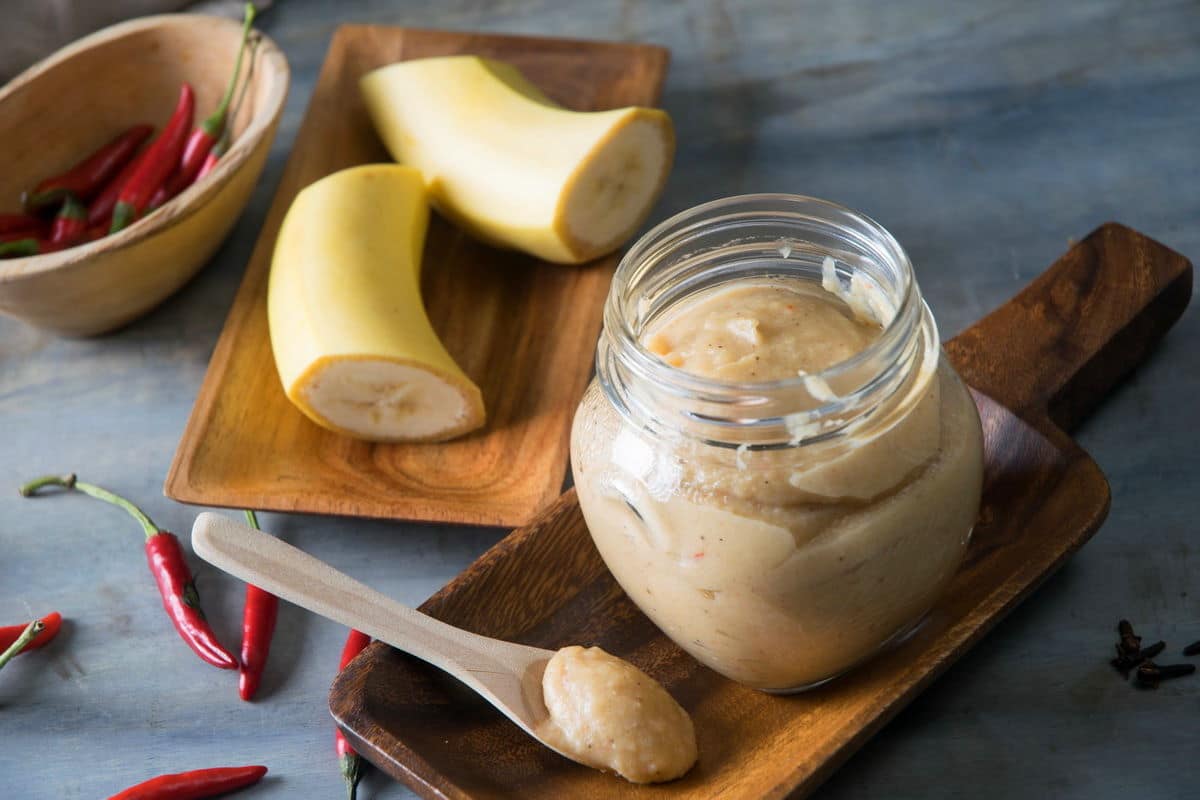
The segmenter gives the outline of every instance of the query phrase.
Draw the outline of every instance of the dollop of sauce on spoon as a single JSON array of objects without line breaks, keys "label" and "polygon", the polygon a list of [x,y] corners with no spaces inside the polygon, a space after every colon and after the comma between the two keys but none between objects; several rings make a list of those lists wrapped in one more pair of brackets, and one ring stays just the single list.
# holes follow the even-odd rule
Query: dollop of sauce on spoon
[{"label": "dollop of sauce on spoon", "polygon": [[544,700],[550,716],[535,732],[562,753],[585,765],[619,774],[633,783],[649,783],[673,780],[685,774],[697,761],[697,747],[692,719],[661,685],[631,664],[596,647],[571,646],[558,650],[547,665],[542,682]]}]

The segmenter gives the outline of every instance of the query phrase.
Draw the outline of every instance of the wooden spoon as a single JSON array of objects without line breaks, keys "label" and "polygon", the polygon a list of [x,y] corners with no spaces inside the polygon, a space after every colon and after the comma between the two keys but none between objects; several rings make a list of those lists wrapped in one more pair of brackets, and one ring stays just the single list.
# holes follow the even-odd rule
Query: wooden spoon
[{"label": "wooden spoon", "polygon": [[203,512],[197,518],[192,529],[192,546],[197,555],[222,570],[303,608],[366,634],[436,666],[470,687],[534,738],[568,758],[577,759],[553,746],[537,733],[539,724],[548,718],[541,686],[546,664],[555,651],[517,644],[466,632],[414,610],[362,584],[316,558],[272,536],[215,513]]}]

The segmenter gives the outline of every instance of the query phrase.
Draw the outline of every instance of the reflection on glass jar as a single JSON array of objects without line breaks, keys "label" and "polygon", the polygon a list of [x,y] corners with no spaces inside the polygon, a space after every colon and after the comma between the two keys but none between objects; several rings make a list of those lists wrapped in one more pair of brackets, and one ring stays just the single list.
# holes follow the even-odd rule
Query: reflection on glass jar
[{"label": "reflection on glass jar", "polygon": [[623,259],[610,290],[597,357],[597,375],[580,405],[572,433],[572,464],[582,510],[598,550],[625,591],[664,632],[701,662],[736,681],[768,691],[793,691],[822,683],[873,654],[919,622],[958,567],[978,510],[982,478],[982,436],[977,411],[966,389],[941,354],[936,325],[919,292],[908,258],[893,237],[871,220],[835,204],[789,195],[753,195],[712,202],[675,216],[643,237]]}]

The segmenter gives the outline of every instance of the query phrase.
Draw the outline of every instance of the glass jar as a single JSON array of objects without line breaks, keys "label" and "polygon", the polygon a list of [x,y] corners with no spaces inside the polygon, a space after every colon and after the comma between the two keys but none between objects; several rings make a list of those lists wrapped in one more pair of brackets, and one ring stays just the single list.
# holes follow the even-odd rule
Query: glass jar
[{"label": "glass jar", "polygon": [[[582,511],[599,552],[628,595],[665,633],[702,663],[740,683],[771,692],[798,691],[827,681],[905,635],[923,618],[959,565],[978,511],[982,479],[982,432],[971,395],[941,354],[936,324],[921,296],[908,257],[889,232],[865,216],[826,201],[792,195],[748,195],[715,201],[681,213],[644,235],[620,262],[607,301],[594,378],[576,413],[571,440],[572,467]],[[687,373],[651,353],[641,340],[647,327],[700,292],[762,281],[804,281],[876,319],[879,336],[854,355],[815,373],[762,382],[728,382]]]}]

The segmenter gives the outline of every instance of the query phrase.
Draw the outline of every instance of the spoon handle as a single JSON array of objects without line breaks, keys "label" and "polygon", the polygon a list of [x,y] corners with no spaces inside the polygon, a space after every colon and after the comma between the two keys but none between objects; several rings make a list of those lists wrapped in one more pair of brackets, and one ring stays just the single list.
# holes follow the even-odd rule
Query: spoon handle
[{"label": "spoon handle", "polygon": [[203,512],[197,517],[192,530],[192,546],[197,555],[217,567],[283,599],[380,640],[455,675],[503,667],[514,663],[511,651],[525,648],[463,631],[406,606],[357,581],[316,558],[268,534],[212,512]]}]

